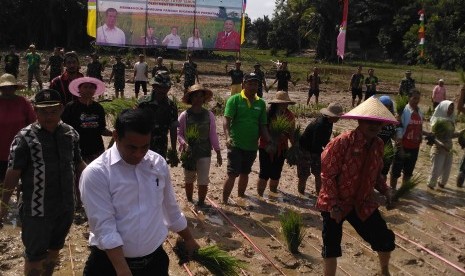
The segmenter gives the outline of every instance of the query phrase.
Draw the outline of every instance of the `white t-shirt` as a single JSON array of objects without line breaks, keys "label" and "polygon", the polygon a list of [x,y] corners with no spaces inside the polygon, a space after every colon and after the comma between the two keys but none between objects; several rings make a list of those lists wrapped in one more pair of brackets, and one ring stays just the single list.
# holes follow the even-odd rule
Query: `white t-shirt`
[{"label": "white t-shirt", "polygon": [[148,81],[148,79],[146,76],[146,72],[148,72],[148,66],[146,62],[136,62],[134,68],[135,72],[135,76],[134,80],[137,81]]},{"label": "white t-shirt", "polygon": [[202,39],[200,38],[189,37],[187,43],[187,47],[188,49],[192,48],[197,49],[201,49],[203,48]]}]

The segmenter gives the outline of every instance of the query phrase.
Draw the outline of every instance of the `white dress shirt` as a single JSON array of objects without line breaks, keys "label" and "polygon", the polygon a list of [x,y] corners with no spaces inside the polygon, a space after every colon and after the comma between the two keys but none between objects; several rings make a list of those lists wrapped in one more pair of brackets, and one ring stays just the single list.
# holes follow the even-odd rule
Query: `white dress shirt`
[{"label": "white dress shirt", "polygon": [[120,29],[118,27],[110,28],[105,24],[97,29],[97,42],[100,43],[110,44],[121,45],[125,45],[126,41],[124,32]]},{"label": "white dress shirt", "polygon": [[89,242],[91,246],[96,246],[102,250],[111,249],[122,246],[125,257],[140,257],[150,254],[164,242],[168,234],[168,230],[179,232],[187,227],[187,222],[177,203],[166,161],[158,154],[149,150],[140,163],[136,165],[130,165],[122,159],[115,143],[111,148],[107,150],[83,171],[80,181],[80,190],[82,199],[88,219],[90,230]]},{"label": "white dress shirt", "polygon": [[176,48],[180,47],[182,43],[181,39],[179,35],[174,35],[170,33],[163,39],[163,44],[167,46],[168,47],[172,47]]},{"label": "white dress shirt", "polygon": [[203,47],[202,40],[201,38],[189,37],[187,43],[187,48],[190,49],[192,48],[197,49],[202,49]]}]

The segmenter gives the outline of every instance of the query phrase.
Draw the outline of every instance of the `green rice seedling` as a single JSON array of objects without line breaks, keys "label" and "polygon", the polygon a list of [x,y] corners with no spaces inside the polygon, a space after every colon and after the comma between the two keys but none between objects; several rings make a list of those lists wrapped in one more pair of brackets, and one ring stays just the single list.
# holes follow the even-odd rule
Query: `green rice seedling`
[{"label": "green rice seedling", "polygon": [[[192,255],[192,260],[205,267],[211,273],[216,276],[236,276],[240,275],[242,269],[246,269],[246,263],[243,261],[236,258],[225,251],[220,249],[217,245],[210,245],[199,249]],[[184,241],[178,239],[174,248],[176,254],[180,260],[179,263],[180,265],[188,262],[187,252]]]},{"label": "green rice seedling", "polygon": [[436,137],[440,139],[452,134],[454,130],[454,126],[452,122],[448,120],[438,119],[432,127],[432,131]]},{"label": "green rice seedling", "polygon": [[198,140],[200,137],[200,133],[197,126],[195,125],[190,125],[186,130],[186,134],[185,134],[188,145],[189,145],[187,149],[182,152],[180,158],[182,165],[182,167],[188,170],[192,171],[196,169],[196,162],[195,157],[193,153],[192,148]]},{"label": "green rice seedling", "polygon": [[385,160],[385,162],[392,162],[395,155],[395,149],[393,148],[392,143],[390,144],[386,144],[384,145],[383,160]]},{"label": "green rice seedling", "polygon": [[181,76],[177,74],[176,73],[175,78],[176,83],[180,83],[181,81]]},{"label": "green rice seedling", "polygon": [[289,121],[289,119],[284,116],[279,115],[275,117],[277,118],[272,119],[269,126],[270,135],[272,136],[272,139],[275,138],[278,140],[281,135],[286,134],[290,134],[293,130],[293,125],[291,121]]},{"label": "green rice seedling", "polygon": [[118,99],[114,99],[111,101],[104,101],[100,102],[100,103],[104,109],[106,116],[107,116],[112,119],[116,118],[123,110],[132,108],[137,104],[136,99],[132,99],[116,98]]},{"label": "green rice seedling", "polygon": [[395,106],[397,114],[400,115],[402,114],[405,107],[408,103],[408,99],[409,100],[407,95],[398,95],[394,97]]},{"label": "green rice seedling", "polygon": [[291,210],[284,214],[280,215],[280,221],[284,237],[286,241],[289,250],[293,255],[299,252],[298,248],[302,242],[304,237],[304,226],[301,215],[296,212]]},{"label": "green rice seedling", "polygon": [[294,129],[293,134],[293,140],[294,142],[292,146],[287,150],[286,155],[286,161],[289,165],[290,166],[297,165],[297,164],[300,159],[302,155],[302,154],[299,141],[301,136],[301,126],[299,125]]},{"label": "green rice seedling", "polygon": [[460,83],[463,84],[465,84],[465,74],[463,69],[462,69],[458,71]]},{"label": "green rice seedling", "polygon": [[333,132],[332,133],[334,138],[335,138],[341,134],[341,131],[339,130],[335,130],[337,129],[333,130]]},{"label": "green rice seedling", "polygon": [[395,192],[392,198],[393,201],[398,201],[398,200],[406,195],[418,185],[423,182],[424,182],[424,178],[422,177],[418,174],[417,174],[413,176],[408,180],[404,182],[403,182],[399,189]]},{"label": "green rice seedling", "polygon": [[100,62],[103,68],[104,68],[108,65],[110,60],[109,57],[105,57],[107,56],[103,57],[100,59]]}]

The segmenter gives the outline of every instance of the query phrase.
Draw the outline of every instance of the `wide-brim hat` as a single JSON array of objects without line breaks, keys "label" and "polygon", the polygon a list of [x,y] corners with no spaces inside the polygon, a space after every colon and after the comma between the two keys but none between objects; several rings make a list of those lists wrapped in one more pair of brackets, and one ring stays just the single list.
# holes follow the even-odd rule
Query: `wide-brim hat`
[{"label": "wide-brim hat", "polygon": [[291,100],[287,92],[283,91],[279,91],[275,94],[275,98],[267,102],[270,104],[288,104],[293,105],[297,102]]},{"label": "wide-brim hat", "polygon": [[80,97],[79,88],[80,85],[84,83],[91,83],[96,85],[96,90],[94,96],[99,96],[103,94],[105,90],[105,83],[100,80],[95,78],[89,77],[82,77],[74,80],[69,84],[69,91],[75,96]]},{"label": "wide-brim hat", "polygon": [[370,98],[366,100],[362,103],[347,113],[341,116],[341,118],[347,119],[368,120],[373,121],[377,121],[392,124],[398,124],[398,122],[392,113],[382,104],[380,100],[374,97],[370,97]]},{"label": "wide-brim hat", "polygon": [[13,86],[17,89],[21,89],[25,88],[25,86],[21,84],[19,84],[14,76],[6,73],[7,74],[3,74],[0,78],[0,87]]},{"label": "wide-brim hat", "polygon": [[326,116],[331,117],[338,118],[339,116],[340,118],[343,113],[343,108],[340,104],[334,103],[330,103],[328,106],[328,107],[320,109],[320,113]]},{"label": "wide-brim hat", "polygon": [[200,84],[195,84],[191,86],[190,86],[187,91],[182,98],[182,102],[187,104],[191,104],[190,97],[192,94],[198,92],[203,91],[204,93],[204,102],[207,102],[211,100],[213,96],[213,92],[202,85]]}]

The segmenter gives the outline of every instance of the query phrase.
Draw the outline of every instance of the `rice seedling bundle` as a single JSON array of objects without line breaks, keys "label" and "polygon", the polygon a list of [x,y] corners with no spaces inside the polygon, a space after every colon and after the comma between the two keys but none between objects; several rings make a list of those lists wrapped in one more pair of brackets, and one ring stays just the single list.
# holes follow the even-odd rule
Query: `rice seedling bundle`
[{"label": "rice seedling bundle", "polygon": [[410,179],[402,183],[402,185],[400,187],[395,193],[392,198],[393,201],[397,201],[401,198],[408,194],[412,190],[419,184],[424,181],[423,177],[422,177],[419,174],[412,176]]},{"label": "rice seedling bundle", "polygon": [[402,114],[405,107],[408,103],[408,99],[409,100],[407,95],[396,95],[398,96],[394,97],[396,112],[399,116],[400,115]]},{"label": "rice seedling bundle", "polygon": [[280,215],[280,221],[284,237],[286,241],[289,251],[294,254],[299,252],[298,249],[303,240],[304,236],[304,227],[301,215],[294,211],[288,211],[287,213]]},{"label": "rice seedling bundle", "polygon": [[[192,260],[205,267],[211,273],[216,276],[237,276],[241,274],[241,269],[245,269],[246,266],[244,261],[242,261],[232,256],[225,251],[220,249],[217,245],[210,245],[199,249],[192,255]],[[180,259],[179,263],[180,265],[189,261],[188,259],[187,252],[184,242],[180,239],[178,239],[174,248],[175,253]]]},{"label": "rice seedling bundle", "polygon": [[432,127],[432,131],[436,137],[441,138],[447,137],[447,136],[452,134],[454,130],[454,126],[452,122],[451,121],[438,119],[434,125]]},{"label": "rice seedling bundle", "polygon": [[298,162],[302,155],[302,153],[300,149],[300,145],[299,141],[301,136],[301,127],[299,124],[295,129],[293,133],[293,140],[294,142],[292,146],[287,150],[286,155],[286,161],[290,166],[297,165]]},{"label": "rice seedling bundle", "polygon": [[196,169],[196,162],[195,157],[193,153],[192,148],[198,140],[200,138],[200,134],[197,126],[195,125],[191,125],[186,129],[186,133],[185,136],[189,147],[181,153],[180,159],[182,164],[182,167],[186,169],[187,170],[191,170],[191,171]]},{"label": "rice seedling bundle", "polygon": [[392,162],[395,155],[395,150],[392,144],[392,143],[390,144],[385,144],[384,149],[383,156],[383,160],[385,160],[385,162],[389,162],[390,163]]},{"label": "rice seedling bundle", "polygon": [[100,102],[100,103],[104,109],[106,115],[115,118],[120,114],[123,110],[133,108],[136,104],[136,100],[134,99],[129,99],[117,98],[110,101],[104,101]]},{"label": "rice seedling bundle", "polygon": [[277,138],[281,137],[282,134],[289,134],[292,132],[293,128],[293,123],[289,121],[289,119],[284,116],[279,115],[275,117],[277,118],[272,119],[269,126],[270,136],[271,134],[272,138]]}]

